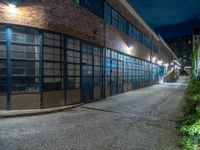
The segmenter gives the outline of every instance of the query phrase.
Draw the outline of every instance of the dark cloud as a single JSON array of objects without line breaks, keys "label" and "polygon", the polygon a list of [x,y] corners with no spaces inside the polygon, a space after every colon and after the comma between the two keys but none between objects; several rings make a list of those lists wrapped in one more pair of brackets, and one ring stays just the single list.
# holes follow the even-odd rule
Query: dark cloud
[{"label": "dark cloud", "polygon": [[196,18],[200,19],[200,0],[128,0],[128,1],[133,7],[151,27],[155,28],[156,27],[169,25],[183,23],[181,22],[186,22],[191,19]]}]

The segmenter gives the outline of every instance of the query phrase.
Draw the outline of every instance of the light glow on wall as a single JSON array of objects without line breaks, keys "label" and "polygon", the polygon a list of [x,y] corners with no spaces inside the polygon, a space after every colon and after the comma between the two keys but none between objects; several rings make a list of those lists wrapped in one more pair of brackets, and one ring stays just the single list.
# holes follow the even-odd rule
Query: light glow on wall
[{"label": "light glow on wall", "polygon": [[158,63],[160,65],[162,65],[163,61],[162,60],[158,60],[157,64]]},{"label": "light glow on wall", "polygon": [[8,4],[9,10],[9,12],[15,14],[16,12],[16,5],[12,4]]},{"label": "light glow on wall", "polygon": [[166,68],[170,65],[166,63],[164,66],[165,66]]},{"label": "light glow on wall", "polygon": [[157,58],[155,57],[153,57],[152,59],[152,63],[153,61],[155,63]]},{"label": "light glow on wall", "polygon": [[133,46],[129,46],[128,49],[129,50],[133,50]]}]

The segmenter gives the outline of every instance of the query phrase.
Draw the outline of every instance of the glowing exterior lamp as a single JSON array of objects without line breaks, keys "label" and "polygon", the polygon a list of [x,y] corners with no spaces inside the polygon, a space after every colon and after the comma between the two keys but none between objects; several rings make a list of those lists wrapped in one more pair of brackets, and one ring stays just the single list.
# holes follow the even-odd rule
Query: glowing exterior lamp
[{"label": "glowing exterior lamp", "polygon": [[15,9],[16,7],[16,5],[14,4],[8,4],[9,8],[11,9]]},{"label": "glowing exterior lamp", "polygon": [[133,50],[133,48],[134,47],[130,46],[129,45],[128,50]]},{"label": "glowing exterior lamp", "polygon": [[9,12],[12,13],[16,13],[16,5],[14,3],[10,3],[8,4],[9,10]]},{"label": "glowing exterior lamp", "polygon": [[152,62],[155,62],[156,61],[156,57],[153,57],[152,60]]},{"label": "glowing exterior lamp", "polygon": [[164,66],[165,66],[166,68],[170,65],[166,63]]},{"label": "glowing exterior lamp", "polygon": [[158,60],[158,64],[161,65],[162,65],[163,61],[162,60]]}]

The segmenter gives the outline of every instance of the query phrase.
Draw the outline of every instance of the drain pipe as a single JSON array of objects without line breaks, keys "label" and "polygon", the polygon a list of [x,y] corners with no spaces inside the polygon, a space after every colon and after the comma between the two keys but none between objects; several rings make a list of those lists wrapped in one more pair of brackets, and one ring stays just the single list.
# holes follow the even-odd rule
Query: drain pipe
[{"label": "drain pipe", "polygon": [[104,3],[104,29],[103,40],[104,44],[103,57],[103,98],[106,98],[106,71],[105,67],[106,55],[107,44],[108,34],[109,27],[107,21],[107,8],[108,0],[105,0]]}]

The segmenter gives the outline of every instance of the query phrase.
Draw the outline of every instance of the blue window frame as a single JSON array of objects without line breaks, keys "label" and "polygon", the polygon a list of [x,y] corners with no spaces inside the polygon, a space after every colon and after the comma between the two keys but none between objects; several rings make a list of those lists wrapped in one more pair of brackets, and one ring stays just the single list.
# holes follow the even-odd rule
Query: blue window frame
[{"label": "blue window frame", "polygon": [[121,15],[114,9],[109,5],[107,7],[107,12],[106,19],[107,23],[109,23],[113,25],[115,27],[120,31],[126,34],[132,38],[146,47],[150,49],[152,49],[152,44],[155,44],[153,43],[152,43],[151,39],[140,31],[131,23]]},{"label": "blue window frame", "polygon": [[112,22],[112,9],[108,4],[107,9],[107,11],[106,20],[108,24],[111,24]]},{"label": "blue window frame", "polygon": [[13,93],[28,92],[39,92],[39,53],[40,55],[39,48],[39,32],[33,29],[21,27],[13,27],[12,30],[12,53],[11,57],[12,65],[12,71]]},{"label": "blue window frame", "polygon": [[112,10],[112,25],[117,28],[118,28],[118,14],[113,8]]},{"label": "blue window frame", "polygon": [[6,60],[7,56],[5,55],[7,55],[6,50],[6,32],[5,27],[4,25],[0,25],[0,96],[1,94],[6,95],[4,94],[6,91],[6,84],[7,86],[6,82],[7,70]]},{"label": "blue window frame", "polygon": [[102,86],[103,82],[103,77],[102,79],[103,75],[103,71],[102,69],[103,63],[102,52],[103,52],[102,48],[97,46],[95,46],[93,47],[94,53],[94,86]]},{"label": "blue window frame", "polygon": [[72,38],[67,38],[67,47],[66,45],[67,49],[67,89],[80,89],[80,40]]},{"label": "blue window frame", "polygon": [[54,33],[44,32],[44,37],[43,35],[44,40],[43,53],[43,65],[44,71],[43,69],[44,81],[44,91],[59,90],[63,89],[63,68],[64,70],[63,64],[64,60],[63,41],[63,36],[62,36],[59,34]]},{"label": "blue window frame", "polygon": [[[154,84],[157,79],[157,65],[151,63],[113,50],[107,49],[106,54],[105,62],[102,60],[103,51],[102,47],[89,43],[84,42],[66,35],[25,27],[0,25],[0,94],[5,96],[7,93],[7,105],[9,109],[10,104],[9,102],[11,94],[20,93],[36,93],[41,92],[41,103],[43,103],[44,94],[49,93],[47,91],[59,90],[67,92],[68,89],[80,89],[81,73],[81,67],[84,66],[83,71],[82,77],[88,77],[90,80],[92,85],[90,90],[94,90],[95,86],[102,87],[103,79],[103,63],[105,63],[106,78],[106,87],[111,86],[111,94],[115,94],[123,92],[123,84],[126,83],[154,80]],[[62,96],[63,100],[64,96]]]},{"label": "blue window frame", "polygon": [[78,4],[79,4],[87,9],[98,16],[102,18],[104,17],[104,0],[73,0]]}]

